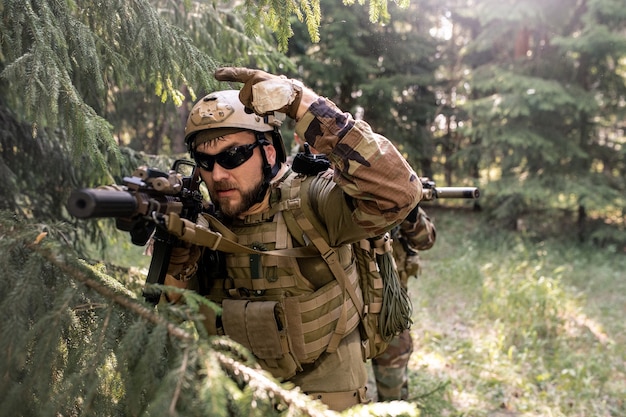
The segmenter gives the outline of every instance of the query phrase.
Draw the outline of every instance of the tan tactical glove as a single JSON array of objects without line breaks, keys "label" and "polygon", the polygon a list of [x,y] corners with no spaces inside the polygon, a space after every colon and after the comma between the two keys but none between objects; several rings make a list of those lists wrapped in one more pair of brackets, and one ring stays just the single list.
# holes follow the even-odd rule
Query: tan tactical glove
[{"label": "tan tactical glove", "polygon": [[[164,283],[165,285],[172,286],[183,289],[187,288],[188,282],[196,273],[201,253],[200,247],[185,242],[182,247],[173,247],[169,264]],[[164,295],[168,301],[174,303],[178,302],[181,298],[181,294],[177,293],[169,292]]]},{"label": "tan tactical glove", "polygon": [[197,266],[201,253],[200,248],[196,245],[185,243],[180,247],[173,247],[167,273],[171,275],[178,280],[183,281],[187,281],[194,275],[197,270]]},{"label": "tan tactical glove", "polygon": [[286,78],[285,76],[276,76],[260,70],[238,67],[224,67],[216,70],[214,75],[217,80],[224,81],[240,82],[244,84],[239,94],[240,101],[247,107],[254,110],[254,112],[260,115],[265,115],[274,111],[284,113],[296,121],[298,112],[302,97],[304,86],[300,81]]}]

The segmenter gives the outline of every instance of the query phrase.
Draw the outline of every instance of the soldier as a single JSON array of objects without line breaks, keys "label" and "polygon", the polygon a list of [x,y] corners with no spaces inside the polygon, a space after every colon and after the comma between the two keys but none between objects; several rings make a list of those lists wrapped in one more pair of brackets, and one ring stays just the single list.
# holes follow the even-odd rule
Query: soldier
[{"label": "soldier", "polygon": [[[217,80],[244,83],[241,90],[217,91],[206,96],[195,104],[188,119],[185,140],[215,207],[215,216],[201,216],[198,221],[241,245],[269,253],[265,255],[217,252],[194,246],[175,247],[165,284],[196,290],[222,306],[221,317],[205,310],[205,326],[210,334],[225,334],[249,348],[261,366],[277,378],[290,381],[307,394],[322,401],[331,409],[339,411],[366,401],[365,388],[367,380],[358,325],[357,295],[351,288],[356,271],[353,264],[351,243],[388,231],[405,219],[421,198],[421,181],[390,141],[372,131],[369,125],[339,110],[334,103],[318,95],[298,81],[247,68],[221,68],[214,73]],[[333,167],[317,175],[303,176],[292,172],[286,161],[285,145],[279,133],[279,111],[296,120],[295,130],[310,146],[327,155]],[[318,231],[327,246],[332,247],[336,256],[281,257],[278,250],[308,249],[313,229]],[[338,267],[346,272],[351,282],[340,284],[331,272]],[[293,221],[310,226],[297,236],[289,233]],[[294,216],[290,210],[296,206],[307,216]]]},{"label": "soldier", "polygon": [[[413,348],[413,344],[410,332],[408,329],[393,338],[385,352],[371,361],[372,367],[368,384],[368,397],[374,401],[408,400],[408,364]],[[434,245],[436,238],[436,230],[434,225],[423,209],[418,206],[414,209],[403,223],[392,230],[393,244],[393,252],[402,286],[408,290],[408,280],[410,276],[418,277],[420,270],[418,251],[430,249]]]}]

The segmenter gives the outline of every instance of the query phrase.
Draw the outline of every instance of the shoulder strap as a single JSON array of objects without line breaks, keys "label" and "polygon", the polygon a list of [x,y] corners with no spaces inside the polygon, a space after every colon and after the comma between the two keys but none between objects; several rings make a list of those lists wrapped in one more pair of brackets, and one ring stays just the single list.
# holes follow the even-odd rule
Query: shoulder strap
[{"label": "shoulder strap", "polygon": [[[287,190],[289,196],[300,199],[300,204],[293,205],[293,209],[284,211],[283,216],[290,232],[297,239],[300,235],[304,241],[306,236],[319,252],[338,282],[345,298],[346,293],[352,300],[362,320],[363,317],[363,300],[357,296],[355,286],[349,284],[349,280],[340,262],[335,249],[330,246],[319,230],[324,230],[316,216],[309,207],[309,187],[314,177],[294,176],[286,183],[283,190]],[[347,304],[343,303],[341,316],[334,334],[329,344],[330,351],[336,348],[347,331]],[[317,228],[313,225],[312,220],[317,224]]]}]

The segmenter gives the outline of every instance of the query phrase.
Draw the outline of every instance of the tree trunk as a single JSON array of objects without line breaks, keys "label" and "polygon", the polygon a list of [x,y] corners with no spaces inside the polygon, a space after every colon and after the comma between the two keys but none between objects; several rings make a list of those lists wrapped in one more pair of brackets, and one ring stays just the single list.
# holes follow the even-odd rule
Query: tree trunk
[{"label": "tree trunk", "polygon": [[577,221],[578,233],[578,237],[580,242],[584,242],[586,239],[586,209],[584,205],[579,205],[578,208],[578,216]]}]

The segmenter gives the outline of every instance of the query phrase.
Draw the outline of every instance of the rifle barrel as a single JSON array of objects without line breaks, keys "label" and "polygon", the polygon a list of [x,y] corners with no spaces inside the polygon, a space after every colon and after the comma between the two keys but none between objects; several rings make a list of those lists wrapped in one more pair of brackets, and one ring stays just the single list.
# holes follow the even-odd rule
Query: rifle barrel
[{"label": "rifle barrel", "polygon": [[72,216],[79,218],[113,217],[120,218],[130,217],[137,213],[137,200],[133,195],[127,192],[123,191],[100,189],[92,189],[86,188],[72,191],[68,200],[67,209]]},{"label": "rifle barrel", "polygon": [[436,198],[456,198],[477,199],[480,195],[480,190],[476,187],[436,187],[435,190]]}]

